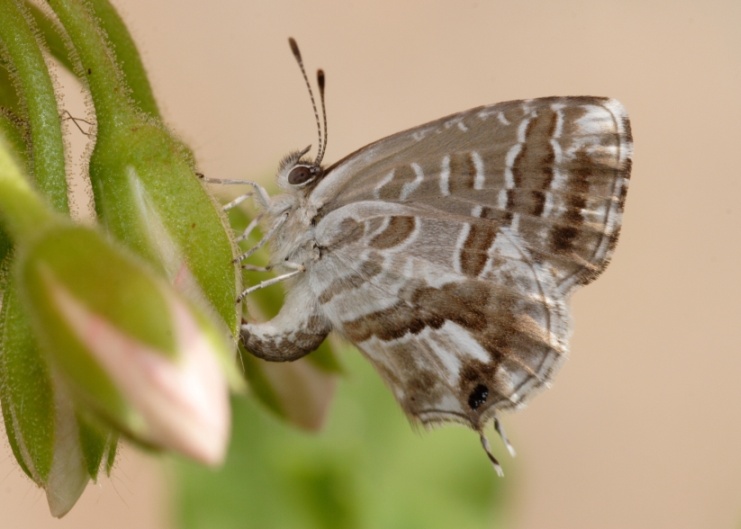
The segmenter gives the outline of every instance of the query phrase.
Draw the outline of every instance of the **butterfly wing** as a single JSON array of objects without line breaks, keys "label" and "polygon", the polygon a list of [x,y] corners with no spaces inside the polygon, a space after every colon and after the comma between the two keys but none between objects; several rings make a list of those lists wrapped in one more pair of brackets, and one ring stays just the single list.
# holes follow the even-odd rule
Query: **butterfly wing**
[{"label": "butterfly wing", "polygon": [[[533,259],[524,240],[508,226],[496,226],[492,219],[461,218],[451,214],[442,216],[423,206],[363,200],[343,207],[327,215],[317,227],[316,240],[323,257],[308,270],[309,283],[333,327],[364,351],[391,388],[408,416],[426,423],[447,420],[461,421],[480,431],[496,410],[521,405],[533,390],[546,383],[566,355],[569,330],[568,311],[550,267]],[[482,255],[482,271],[475,276],[467,275],[464,263],[465,241],[472,230],[492,230],[492,240]]]},{"label": "butterfly wing", "polygon": [[507,227],[525,243],[532,258],[551,267],[559,289],[566,294],[576,286],[590,282],[606,267],[617,240],[630,172],[632,145],[629,122],[624,108],[616,100],[594,97],[568,97],[506,102],[462,112],[386,138],[357,151],[328,169],[326,175],[309,198],[322,215],[365,199],[420,206],[444,215],[479,218],[491,222],[473,223],[461,243],[466,249],[461,256],[464,273],[472,278],[483,273],[484,257],[498,230]]},{"label": "butterfly wing", "polygon": [[456,419],[480,430],[496,410],[521,405],[536,389],[546,384],[567,354],[569,330],[567,298],[575,286],[589,282],[605,268],[617,239],[630,171],[632,148],[629,123],[622,105],[611,99],[579,97],[507,102],[473,109],[385,138],[354,153],[327,170],[324,178],[309,196],[309,203],[318,210],[316,237],[322,257],[309,271],[310,284],[332,326],[357,345],[373,362],[409,416],[427,422]]}]

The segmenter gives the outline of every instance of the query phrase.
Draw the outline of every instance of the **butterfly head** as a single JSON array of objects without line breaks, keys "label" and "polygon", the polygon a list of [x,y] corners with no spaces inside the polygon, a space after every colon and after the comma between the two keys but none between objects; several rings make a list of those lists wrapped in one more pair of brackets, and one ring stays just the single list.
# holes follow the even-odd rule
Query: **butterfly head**
[{"label": "butterfly head", "polygon": [[289,154],[284,158],[279,167],[277,178],[279,187],[285,191],[302,192],[306,193],[312,189],[321,179],[324,174],[324,169],[320,164],[305,157],[310,148],[310,146],[301,151],[296,151]]}]

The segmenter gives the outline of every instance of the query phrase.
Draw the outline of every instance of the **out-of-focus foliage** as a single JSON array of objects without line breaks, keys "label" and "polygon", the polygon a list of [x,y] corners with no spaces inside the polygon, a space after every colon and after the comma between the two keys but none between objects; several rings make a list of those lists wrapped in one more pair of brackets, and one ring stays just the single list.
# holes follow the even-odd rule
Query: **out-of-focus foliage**
[{"label": "out-of-focus foliage", "polygon": [[277,419],[252,399],[238,398],[233,400],[233,438],[226,464],[219,471],[210,471],[187,462],[177,462],[176,521],[179,529],[362,528],[407,529],[412,527],[437,528],[493,528],[501,526],[504,505],[503,488],[511,483],[511,476],[504,480],[497,478],[479,446],[477,435],[462,427],[451,427],[416,434],[369,363],[350,347],[340,356],[348,375],[341,377],[325,430],[310,436]]},{"label": "out-of-focus foliage", "polygon": [[[109,0],[47,0],[48,10],[24,0],[4,0],[0,2],[0,344],[0,402],[9,443],[21,469],[46,492],[51,514],[61,518],[73,507],[89,480],[111,469],[119,432],[148,447],[177,450],[211,464],[219,464],[229,438],[228,390],[245,387],[235,363],[238,317],[235,299],[239,289],[232,242],[222,213],[196,176],[192,152],[162,124],[135,44]],[[90,161],[79,176],[90,181],[98,226],[78,226],[69,218],[66,145],[60,117],[65,114],[48,53],[76,75],[90,94],[95,113]]]}]

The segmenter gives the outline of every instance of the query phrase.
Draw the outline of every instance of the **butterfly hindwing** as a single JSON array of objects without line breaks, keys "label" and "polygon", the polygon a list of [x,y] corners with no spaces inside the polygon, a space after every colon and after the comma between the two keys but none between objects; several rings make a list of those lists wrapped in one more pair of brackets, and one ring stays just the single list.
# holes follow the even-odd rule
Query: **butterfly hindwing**
[{"label": "butterfly hindwing", "polygon": [[[361,349],[391,387],[408,416],[426,422],[457,420],[480,430],[495,410],[521,405],[532,390],[547,382],[565,355],[569,315],[549,268],[533,262],[526,245],[514,232],[487,219],[432,215],[431,211],[411,205],[366,201],[345,206],[325,217],[317,227],[316,238],[323,257],[309,272],[309,283],[333,327]],[[475,229],[493,234],[472,247],[466,235]],[[474,258],[478,265],[465,264]]]}]

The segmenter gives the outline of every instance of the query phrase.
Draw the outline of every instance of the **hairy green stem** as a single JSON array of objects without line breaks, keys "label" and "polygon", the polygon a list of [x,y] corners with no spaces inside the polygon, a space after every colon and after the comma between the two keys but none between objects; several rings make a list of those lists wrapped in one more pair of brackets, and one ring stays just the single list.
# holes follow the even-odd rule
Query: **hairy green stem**
[{"label": "hairy green stem", "polygon": [[108,0],[90,0],[89,4],[101,27],[105,32],[111,44],[112,51],[115,55],[116,62],[122,71],[126,85],[130,91],[129,95],[138,108],[146,114],[156,118],[160,118],[160,113],[152,89],[139,53],[129,31],[117,11]]},{"label": "hairy green stem", "polygon": [[24,0],[24,4],[45,42],[49,52],[60,64],[70,72],[74,73],[74,66],[69,54],[69,50],[65,42],[64,32],[59,26],[57,22],[47,15],[48,14],[29,0]]},{"label": "hairy green stem", "polygon": [[31,151],[31,171],[36,180],[39,190],[44,193],[54,208],[62,212],[68,211],[67,186],[65,168],[64,146],[60,118],[52,82],[37,40],[16,0],[2,0],[0,4],[0,36],[17,79],[17,87],[25,107],[29,124]]},{"label": "hairy green stem", "polygon": [[79,57],[81,70],[77,74],[86,79],[92,95],[98,123],[98,135],[108,134],[108,128],[132,124],[137,118],[127,97],[122,97],[122,93],[126,88],[121,72],[110,52],[108,44],[86,2],[82,0],[47,0],[66,30],[75,47]]}]

